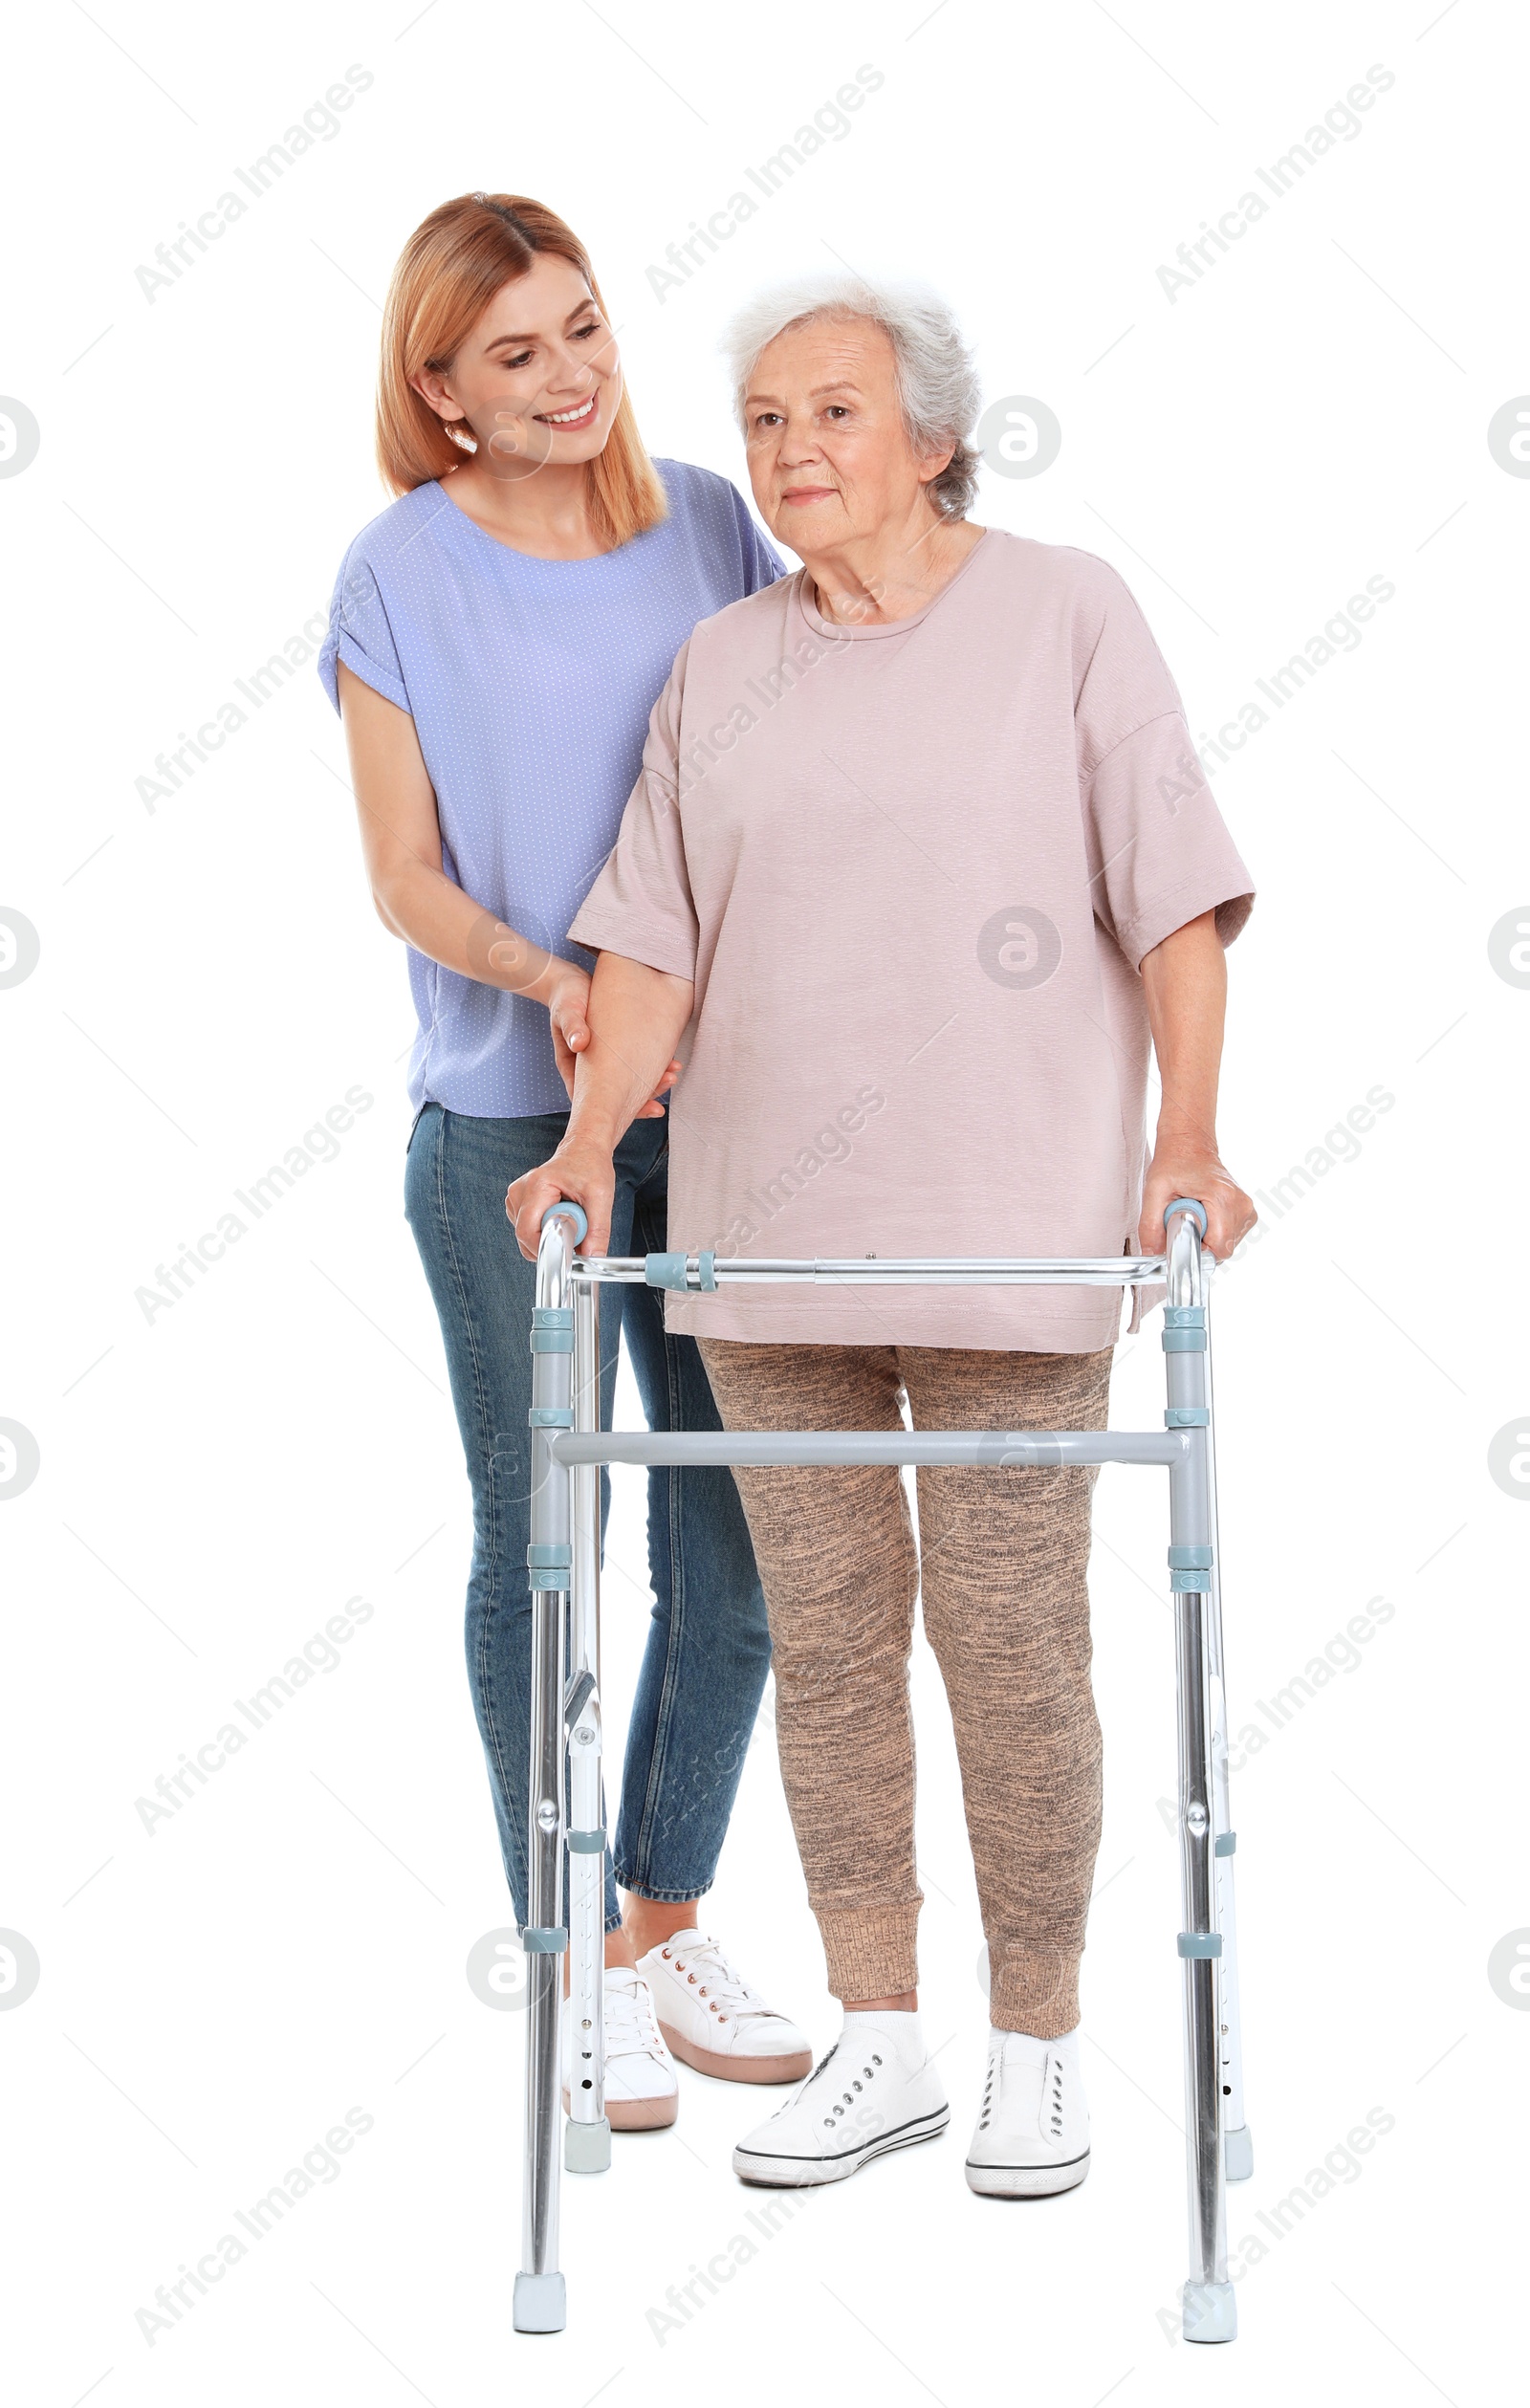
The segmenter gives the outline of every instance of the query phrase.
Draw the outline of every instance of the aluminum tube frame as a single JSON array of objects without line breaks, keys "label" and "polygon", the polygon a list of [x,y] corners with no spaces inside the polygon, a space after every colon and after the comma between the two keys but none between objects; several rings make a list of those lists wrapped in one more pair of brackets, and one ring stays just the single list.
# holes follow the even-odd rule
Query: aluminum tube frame
[{"label": "aluminum tube frame", "polygon": [[[559,2331],[566,2326],[565,2283],[558,2266],[560,1962],[567,1939],[562,1918],[562,1871],[564,1855],[564,1647],[571,1598],[571,1574],[560,1588],[533,1587],[531,1734],[528,1795],[527,2007],[522,2263],[514,2284],[514,2322],[516,2331]],[[536,1274],[536,1319],[533,1329],[530,1522],[533,1565],[560,1550],[571,1556],[571,1474],[552,1456],[549,1441],[557,1432],[534,1418],[539,1411],[572,1412],[573,1323],[572,1288],[573,1231],[568,1216],[554,1213],[542,1222]],[[546,1313],[567,1322],[567,1329],[536,1326]]]},{"label": "aluminum tube frame", "polygon": [[[536,1593],[531,1805],[532,1915],[556,1912],[563,1840],[562,1705],[573,1735],[592,1701],[599,1716],[599,1465],[610,1462],[753,1465],[942,1462],[1020,1467],[1113,1462],[1159,1464],[1169,1468],[1171,1562],[1206,1571],[1199,1590],[1181,1587],[1187,1569],[1174,1571],[1176,1678],[1190,2273],[1183,2294],[1184,2337],[1194,2342],[1229,2341],[1236,2334],[1235,2296],[1226,2270],[1224,2098],[1242,2109],[1231,1927],[1231,1856],[1215,1846],[1230,1822],[1209,1333],[1210,1257],[1203,1257],[1190,1212],[1172,1215],[1167,1257],[1095,1259],[707,1263],[708,1281],[959,1284],[1168,1285],[1170,1304],[1189,1310],[1191,1343],[1165,1347],[1169,1410],[1185,1409],[1189,1420],[1158,1433],[601,1433],[587,1406],[533,1432],[533,1537],[569,1545],[572,1590]],[[556,2271],[557,2222],[556,1959],[534,1959],[528,2028],[525,2266],[516,2282],[516,2330],[563,2329],[562,2276]],[[645,1259],[574,1258],[567,1223],[544,1221],[537,1269],[537,1304],[575,1301],[573,1340],[582,1363],[599,1361],[580,1304],[603,1281],[646,1281]],[[568,1356],[534,1361],[534,1402],[565,1403],[579,1380]],[[565,1697],[561,1662],[563,1619],[573,1606],[576,1670]],[[687,1259],[687,1289],[702,1290],[701,1259]],[[557,1645],[548,1638],[543,1609],[557,1597]]]},{"label": "aluminum tube frame", "polygon": [[[564,2133],[564,2163],[570,2173],[603,2172],[610,2164],[610,2128],[604,2106],[603,1981],[605,1829],[602,1780],[602,1725],[600,1682],[600,1471],[594,1464],[573,1468],[571,1484],[572,1576],[568,1684],[564,1704],[569,1786],[569,1900],[571,2050],[569,2120]],[[600,1289],[587,1281],[573,1289],[573,1412],[576,1431],[596,1433],[600,1417]]]},{"label": "aluminum tube frame", "polygon": [[[879,1259],[875,1257],[805,1260],[708,1258],[708,1274],[704,1279],[699,1255],[686,1258],[686,1292],[710,1292],[713,1286],[790,1283],[876,1285],[1079,1285],[1112,1287],[1155,1285],[1166,1278],[1166,1258]],[[646,1258],[579,1258],[573,1268],[576,1281],[645,1284],[647,1278]]]},{"label": "aluminum tube frame", "polygon": [[1037,1468],[1118,1463],[1173,1466],[1189,1453],[1189,1433],[915,1432],[732,1433],[576,1433],[555,1437],[550,1450],[556,1461],[569,1466],[592,1464],[729,1466],[963,1465]]},{"label": "aluminum tube frame", "polygon": [[1215,1458],[1215,1409],[1211,1295],[1215,1258],[1202,1253],[1200,1266],[1207,1323],[1206,1390],[1208,1412],[1208,1467],[1213,1569],[1206,1638],[1212,1729],[1213,1796],[1218,1930],[1222,1937],[1220,2018],[1224,2172],[1227,2180],[1249,2179],[1253,2172],[1253,2148],[1244,2101],[1236,1935],[1235,1863],[1235,1839],[1231,1811],[1229,1748],[1230,1740],[1221,1603],[1221,1547],[1218,1524]]},{"label": "aluminum tube frame", "polygon": [[[1204,1416],[1186,1430],[1187,1453],[1169,1478],[1170,1561],[1204,1567],[1199,1589],[1180,1586],[1188,1571],[1173,1574],[1178,1775],[1178,1821],[1181,1862],[1184,2065],[1188,2170],[1189,2276],[1182,2294],[1182,2329],[1187,2341],[1222,2342],[1235,2337],[1235,2300],[1227,2273],[1221,2053],[1221,1937],[1217,1923],[1213,1686],[1208,1635],[1213,1612],[1214,1525],[1201,1250],[1190,1214],[1175,1215],[1169,1242],[1169,1306],[1199,1316],[1199,1326],[1165,1333],[1168,1407]],[[1200,1346],[1169,1350],[1169,1335],[1199,1338]]]}]

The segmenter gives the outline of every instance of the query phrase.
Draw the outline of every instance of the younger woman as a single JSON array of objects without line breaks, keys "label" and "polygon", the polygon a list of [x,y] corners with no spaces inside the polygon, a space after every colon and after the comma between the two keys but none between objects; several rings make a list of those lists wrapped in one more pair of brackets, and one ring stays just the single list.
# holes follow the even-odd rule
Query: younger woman
[{"label": "younger woman", "polygon": [[[530,1698],[528,1335],[535,1280],[504,1210],[507,1188],[553,1152],[566,1127],[574,1061],[585,1044],[590,956],[566,931],[611,846],[641,761],[649,711],[694,624],[775,580],[782,567],[727,480],[645,453],[601,299],[582,246],[552,211],[529,199],[472,194],[436,208],[407,242],[387,298],[378,411],[378,460],[396,499],[351,545],[339,579],[320,672],[345,724],[371,889],[382,923],[404,941],[417,1014],[404,1202],[440,1318],[475,1510],[467,1619],[468,1668],[516,1915],[524,1922]],[[679,2096],[668,2050],[739,2081],[789,2081],[810,2068],[806,2038],[754,1993],[696,1924],[695,1904],[711,1883],[769,1663],[765,1609],[734,1482],[726,1469],[651,1472],[648,1543],[655,1607],[631,1719],[606,1903],[608,2112],[614,2127],[673,2122]],[[653,1429],[721,1427],[693,1339],[667,1334],[656,1293],[606,1288],[601,1418],[610,1421],[620,1325]],[[622,1254],[665,1250],[671,1064],[618,1150],[611,1246]]]}]

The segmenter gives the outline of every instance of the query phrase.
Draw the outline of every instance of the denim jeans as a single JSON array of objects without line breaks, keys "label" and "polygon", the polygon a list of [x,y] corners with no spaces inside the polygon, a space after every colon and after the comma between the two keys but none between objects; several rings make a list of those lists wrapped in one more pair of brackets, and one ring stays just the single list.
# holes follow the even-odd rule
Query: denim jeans
[{"label": "denim jeans", "polygon": [[[549,1158],[566,1129],[566,1114],[485,1119],[425,1105],[408,1141],[404,1203],[438,1312],[473,1501],[473,1550],[467,1603],[467,1661],[516,1919],[525,1922],[532,1609],[525,1563],[529,1533],[530,1332],[536,1268],[521,1256],[503,1201],[510,1182]],[[710,1888],[771,1659],[765,1606],[738,1493],[730,1470],[663,1467],[648,1473],[649,1567],[655,1603],[630,1718],[617,1828],[606,1878],[605,1929],[620,1924],[615,1884],[655,1900],[687,1901]],[[601,1425],[611,1425],[620,1331],[623,1334],[650,1429],[718,1430],[722,1427],[694,1340],[665,1332],[660,1292],[610,1284],[601,1290]],[[616,1256],[667,1249],[667,1120],[637,1120],[618,1149],[610,1251]],[[601,1472],[602,1532],[609,1502],[609,1476]]]}]

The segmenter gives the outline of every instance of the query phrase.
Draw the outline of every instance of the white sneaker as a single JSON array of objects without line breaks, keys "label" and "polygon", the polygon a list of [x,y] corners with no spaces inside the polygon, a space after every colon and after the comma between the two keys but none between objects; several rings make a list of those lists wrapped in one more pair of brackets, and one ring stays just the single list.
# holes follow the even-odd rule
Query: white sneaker
[{"label": "white sneaker", "polygon": [[780,2013],[772,2009],[732,1967],[718,1945],[694,1928],[675,1933],[641,1959],[638,1967],[652,1990],[659,2027],[672,2055],[700,2072],[735,2082],[780,2083],[799,2080],[812,2069],[812,2049],[805,2034]]},{"label": "white sneaker", "polygon": [[869,2011],[846,2014],[841,2037],[794,2099],[746,2137],[733,2151],[733,2171],[749,2183],[788,2187],[816,2185],[846,2178],[876,2156],[937,2136],[948,2125],[951,2112],[912,2012]]},{"label": "white sneaker", "polygon": [[[603,1968],[603,2005],[605,2062],[605,2112],[612,2130],[654,2129],[673,2124],[678,2114],[678,2080],[654,2015],[653,2000],[647,1983],[634,1968],[618,1965]],[[563,2105],[571,2112],[570,2089],[578,2060],[572,2001],[565,1997],[562,2011]]]},{"label": "white sneaker", "polygon": [[991,2028],[987,2074],[982,2105],[965,2168],[968,2185],[982,2196],[1035,2197],[1059,2193],[1079,2185],[1087,2176],[1090,2151],[1088,2114],[1079,2069],[1078,2029],[1054,2041]]}]

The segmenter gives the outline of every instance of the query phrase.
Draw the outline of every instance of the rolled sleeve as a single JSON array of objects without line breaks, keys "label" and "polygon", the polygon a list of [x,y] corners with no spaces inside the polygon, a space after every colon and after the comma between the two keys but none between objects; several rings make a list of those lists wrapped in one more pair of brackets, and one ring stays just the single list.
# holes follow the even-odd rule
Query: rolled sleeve
[{"label": "rolled sleeve", "polygon": [[688,646],[683,647],[651,714],[640,775],[624,808],[617,842],[569,929],[570,939],[588,948],[615,952],[683,979],[695,979],[700,929],[689,882],[678,797],[678,749]]},{"label": "rolled sleeve", "polygon": [[339,710],[338,666],[339,662],[387,700],[412,715],[412,708],[378,580],[364,555],[353,546],[341,568],[332,599],[329,628],[318,658],[317,671],[335,709]]}]

